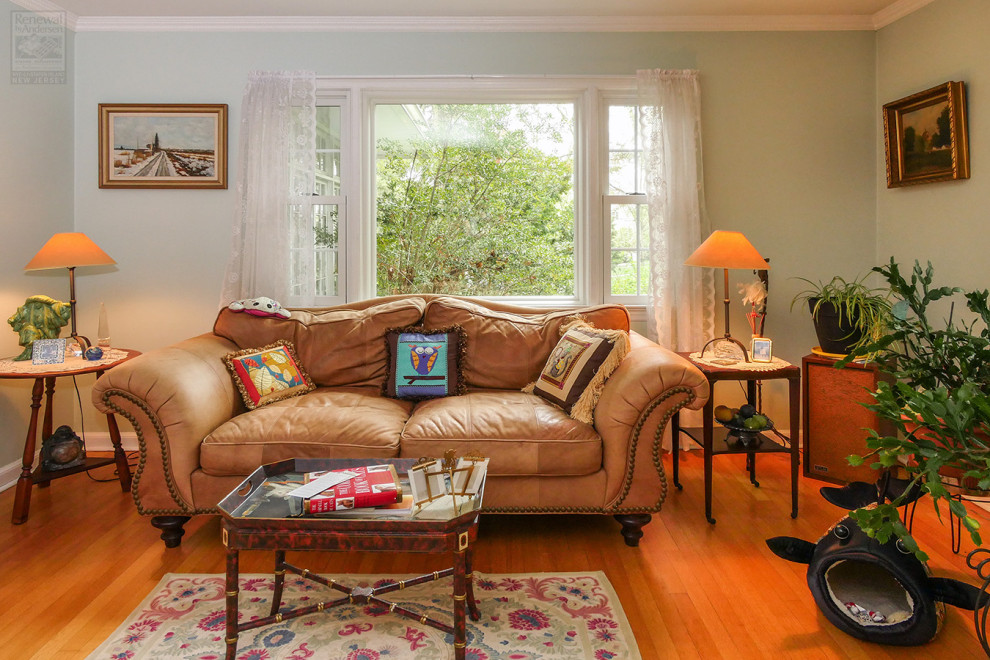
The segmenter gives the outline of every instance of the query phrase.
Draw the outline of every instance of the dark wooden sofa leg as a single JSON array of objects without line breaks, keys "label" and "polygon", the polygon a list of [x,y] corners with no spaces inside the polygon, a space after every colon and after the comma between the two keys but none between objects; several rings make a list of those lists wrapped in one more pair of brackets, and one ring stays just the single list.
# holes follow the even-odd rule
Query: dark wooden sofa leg
[{"label": "dark wooden sofa leg", "polygon": [[622,526],[621,533],[625,540],[626,545],[633,547],[638,547],[640,538],[644,535],[642,528],[651,521],[652,517],[650,514],[623,514],[613,516]]},{"label": "dark wooden sofa leg", "polygon": [[162,531],[160,537],[165,543],[166,548],[171,548],[178,547],[185,532],[183,526],[190,518],[190,516],[153,516],[150,521],[152,526]]}]

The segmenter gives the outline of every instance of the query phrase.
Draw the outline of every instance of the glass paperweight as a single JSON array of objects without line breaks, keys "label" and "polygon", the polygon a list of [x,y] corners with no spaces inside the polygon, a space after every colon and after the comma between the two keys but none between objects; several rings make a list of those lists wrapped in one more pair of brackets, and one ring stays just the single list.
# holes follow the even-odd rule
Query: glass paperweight
[{"label": "glass paperweight", "polygon": [[745,357],[743,351],[739,345],[729,340],[721,339],[714,342],[713,347],[713,357],[712,362],[723,365],[730,365],[745,361]]}]

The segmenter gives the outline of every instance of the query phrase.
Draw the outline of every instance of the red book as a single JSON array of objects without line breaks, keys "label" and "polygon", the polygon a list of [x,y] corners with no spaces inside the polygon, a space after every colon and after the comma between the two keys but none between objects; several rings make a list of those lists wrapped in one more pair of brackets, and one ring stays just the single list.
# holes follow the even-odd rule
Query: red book
[{"label": "red book", "polygon": [[[303,500],[303,512],[313,514],[360,508],[377,507],[396,503],[402,500],[402,492],[397,473],[392,465],[373,465],[332,471],[339,472],[356,473],[354,477],[338,484],[310,498]],[[319,472],[307,474],[307,482],[319,477],[327,472]]]}]

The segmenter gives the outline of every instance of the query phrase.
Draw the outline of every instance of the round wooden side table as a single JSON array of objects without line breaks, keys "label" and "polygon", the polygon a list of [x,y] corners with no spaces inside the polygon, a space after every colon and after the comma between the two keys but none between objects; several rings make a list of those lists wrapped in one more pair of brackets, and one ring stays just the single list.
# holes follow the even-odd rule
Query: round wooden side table
[{"label": "round wooden side table", "polygon": [[21,473],[17,481],[13,511],[11,520],[13,524],[22,524],[28,520],[31,492],[34,483],[45,488],[52,480],[116,463],[121,490],[126,493],[130,488],[131,475],[126,456],[122,448],[120,434],[114,415],[107,413],[107,424],[114,451],[113,457],[87,457],[83,463],[77,466],[48,472],[40,465],[35,470],[34,461],[37,442],[38,420],[43,391],[45,395],[45,412],[42,428],[42,438],[49,438],[53,432],[53,397],[57,378],[95,373],[97,378],[115,366],[140,355],[139,351],[127,349],[111,349],[108,358],[97,361],[88,361],[78,357],[67,357],[64,363],[49,365],[33,365],[29,362],[15,362],[10,359],[0,360],[0,379],[34,379],[32,393],[30,422],[25,441]]}]

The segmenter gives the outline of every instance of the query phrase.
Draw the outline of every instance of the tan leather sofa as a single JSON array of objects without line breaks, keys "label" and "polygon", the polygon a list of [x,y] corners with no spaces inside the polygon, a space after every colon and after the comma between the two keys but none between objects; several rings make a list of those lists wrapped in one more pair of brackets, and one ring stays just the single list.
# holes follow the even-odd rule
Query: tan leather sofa
[{"label": "tan leather sofa", "polygon": [[[133,424],[141,451],[131,490],[139,513],[149,515],[169,548],[178,545],[190,515],[215,514],[218,501],[260,465],[294,457],[438,457],[446,450],[491,457],[485,495],[485,511],[507,513],[611,513],[620,521],[627,544],[636,546],[651,513],[659,511],[668,491],[661,459],[663,430],[673,413],[683,407],[700,409],[709,396],[708,383],[697,369],[675,354],[633,332],[630,352],[607,382],[590,425],[575,420],[537,396],[520,391],[536,379],[565,324],[579,314],[599,328],[629,329],[629,314],[623,306],[607,305],[575,310],[537,310],[445,296],[413,295],[380,298],[332,308],[291,311],[291,319],[262,318],[222,309],[211,332],[146,353],[107,372],[94,386],[93,403],[104,413],[115,413]],[[428,330],[460,325],[468,336],[463,371],[469,393],[415,403],[381,396],[386,364],[385,330],[420,324]],[[293,341],[300,361],[318,387],[309,393],[248,412],[221,358],[230,351],[264,346],[280,338]]]}]

